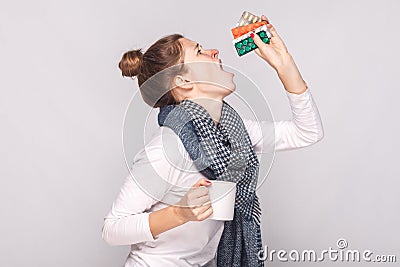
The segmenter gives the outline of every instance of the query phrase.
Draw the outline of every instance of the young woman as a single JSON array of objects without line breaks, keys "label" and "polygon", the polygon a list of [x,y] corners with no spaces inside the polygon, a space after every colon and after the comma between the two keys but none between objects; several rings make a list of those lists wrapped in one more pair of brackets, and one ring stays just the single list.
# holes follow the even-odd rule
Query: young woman
[{"label": "young woman", "polygon": [[[119,63],[123,76],[137,77],[143,99],[148,105],[160,109],[159,128],[150,141],[135,157],[131,174],[126,179],[104,222],[101,235],[109,245],[131,245],[131,251],[124,266],[263,266],[263,262],[257,259],[257,252],[261,244],[258,199],[255,192],[259,164],[254,155],[262,151],[266,131],[261,121],[261,129],[255,121],[243,120],[236,113],[223,99],[235,90],[233,75],[222,68],[217,49],[207,50],[197,43],[178,34],[174,34],[162,38],[156,42],[144,53],[139,50],[127,51]],[[266,24],[273,36],[268,44],[263,43],[257,35],[251,35],[258,48],[255,52],[276,71],[286,90],[293,116],[292,120],[274,122],[276,151],[304,147],[319,141],[323,135],[321,120],[309,90],[285,45],[272,25]],[[213,183],[208,179],[236,179],[237,188],[234,221],[207,220],[212,211],[207,187]],[[163,201],[163,197],[174,190],[160,183],[154,196],[144,191],[139,177],[146,177],[150,180],[157,174],[170,185],[191,188],[174,204],[170,201]],[[204,156],[212,159],[213,164],[201,168],[195,154],[204,150],[202,135],[205,131],[216,145],[207,148]],[[177,152],[172,163],[165,153],[163,134],[169,135],[169,142],[176,142]],[[237,151],[245,154],[243,171],[237,177],[237,164],[235,173],[230,165],[240,162]],[[180,128],[184,134],[180,134],[176,127],[185,115],[191,120],[191,128]],[[157,78],[156,83],[150,80],[174,66],[180,67]],[[192,166],[191,172],[187,171],[188,160]],[[242,128],[239,137],[233,135]],[[228,126],[234,121],[234,127]]]}]

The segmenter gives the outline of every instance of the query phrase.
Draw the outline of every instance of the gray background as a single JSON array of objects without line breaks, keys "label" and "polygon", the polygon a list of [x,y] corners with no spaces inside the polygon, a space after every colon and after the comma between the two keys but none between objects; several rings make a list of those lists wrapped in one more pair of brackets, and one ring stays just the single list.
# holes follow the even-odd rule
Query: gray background
[{"label": "gray background", "polygon": [[[376,254],[395,254],[400,261],[399,209],[400,191],[398,156],[399,146],[399,55],[400,40],[398,33],[400,4],[397,0],[367,1],[316,1],[254,1],[250,2],[214,1],[57,1],[44,0],[40,1],[2,1],[0,5],[0,98],[1,138],[0,199],[1,207],[0,240],[0,266],[122,266],[130,247],[110,247],[100,238],[103,218],[110,208],[128,171],[122,151],[122,127],[124,114],[137,85],[129,79],[122,79],[117,64],[123,52],[129,49],[148,46],[160,37],[169,33],[179,32],[209,48],[218,48],[224,63],[241,70],[263,89],[276,120],[290,119],[290,112],[285,94],[275,72],[254,54],[239,58],[232,48],[230,31],[244,10],[268,16],[286,43],[310,88],[317,103],[324,123],[325,137],[320,143],[304,149],[277,153],[269,177],[258,192],[262,199],[264,242],[272,249],[314,249],[318,251],[336,246],[337,238],[346,238],[350,249],[370,249]],[[365,265],[327,262],[314,264],[320,266],[361,266]],[[309,264],[274,262],[268,266],[308,266]],[[379,264],[383,266],[393,266],[397,264]]]}]

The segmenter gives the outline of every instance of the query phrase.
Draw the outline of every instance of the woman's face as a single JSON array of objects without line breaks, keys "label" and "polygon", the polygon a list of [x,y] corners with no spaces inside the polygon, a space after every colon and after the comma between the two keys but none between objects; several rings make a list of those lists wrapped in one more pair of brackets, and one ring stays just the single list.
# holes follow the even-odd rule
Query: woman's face
[{"label": "woman's face", "polygon": [[185,66],[188,71],[183,75],[186,80],[190,81],[194,89],[191,93],[191,97],[193,97],[193,93],[199,97],[209,97],[215,99],[222,99],[236,89],[233,80],[233,73],[227,72],[223,70],[222,63],[218,56],[220,52],[216,49],[205,49],[198,43],[182,37],[179,41],[180,41],[183,47],[184,53],[184,60]]}]

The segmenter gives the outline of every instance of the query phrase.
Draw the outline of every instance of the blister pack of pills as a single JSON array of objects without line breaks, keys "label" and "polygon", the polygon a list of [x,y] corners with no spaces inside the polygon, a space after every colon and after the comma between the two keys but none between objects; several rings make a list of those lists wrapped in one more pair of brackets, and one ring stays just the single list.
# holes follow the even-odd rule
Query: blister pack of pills
[{"label": "blister pack of pills", "polygon": [[254,23],[263,21],[262,20],[261,17],[259,17],[247,11],[244,11],[236,26],[236,27],[243,26]]},{"label": "blister pack of pills", "polygon": [[239,56],[242,56],[256,49],[257,47],[250,35],[252,32],[256,34],[260,37],[263,42],[268,44],[272,35],[268,30],[266,26],[267,22],[262,20],[261,17],[256,16],[250,13],[251,12],[244,11],[235,28],[231,29],[232,34],[234,38],[233,43],[236,50]]}]

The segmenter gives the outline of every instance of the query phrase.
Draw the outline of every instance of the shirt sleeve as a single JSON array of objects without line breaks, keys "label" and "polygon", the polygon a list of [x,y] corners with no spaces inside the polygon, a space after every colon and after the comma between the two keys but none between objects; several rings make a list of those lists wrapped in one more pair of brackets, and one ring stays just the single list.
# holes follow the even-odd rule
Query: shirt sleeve
[{"label": "shirt sleeve", "polygon": [[290,105],[292,116],[292,120],[276,121],[277,122],[263,121],[259,122],[251,120],[243,120],[244,123],[248,132],[256,153],[270,153],[274,151],[278,151],[294,149],[308,146],[320,141],[323,137],[323,128],[320,116],[316,105],[308,88],[303,94],[295,94],[286,92]]},{"label": "shirt sleeve", "polygon": [[[153,236],[150,230],[149,222],[150,208],[157,202],[168,192],[172,185],[177,183],[181,175],[180,169],[175,167],[181,163],[176,161],[181,159],[181,157],[167,158],[162,142],[154,142],[145,146],[135,157],[130,174],[126,177],[117,197],[113,203],[111,209],[105,217],[102,229],[102,237],[108,244],[113,246],[134,244],[146,241],[153,241],[158,238]],[[170,132],[165,138],[170,147],[174,147],[173,141],[177,139],[176,135]],[[170,153],[173,155],[179,153]]]},{"label": "shirt sleeve", "polygon": [[149,225],[149,212],[144,212],[151,206],[153,199],[148,196],[139,188],[130,175],[129,174],[121,188],[117,198],[113,203],[111,209],[104,219],[104,222],[102,230],[102,237],[108,244],[113,246],[120,245],[125,245],[138,243],[146,241],[151,241],[155,240],[152,235]]}]

